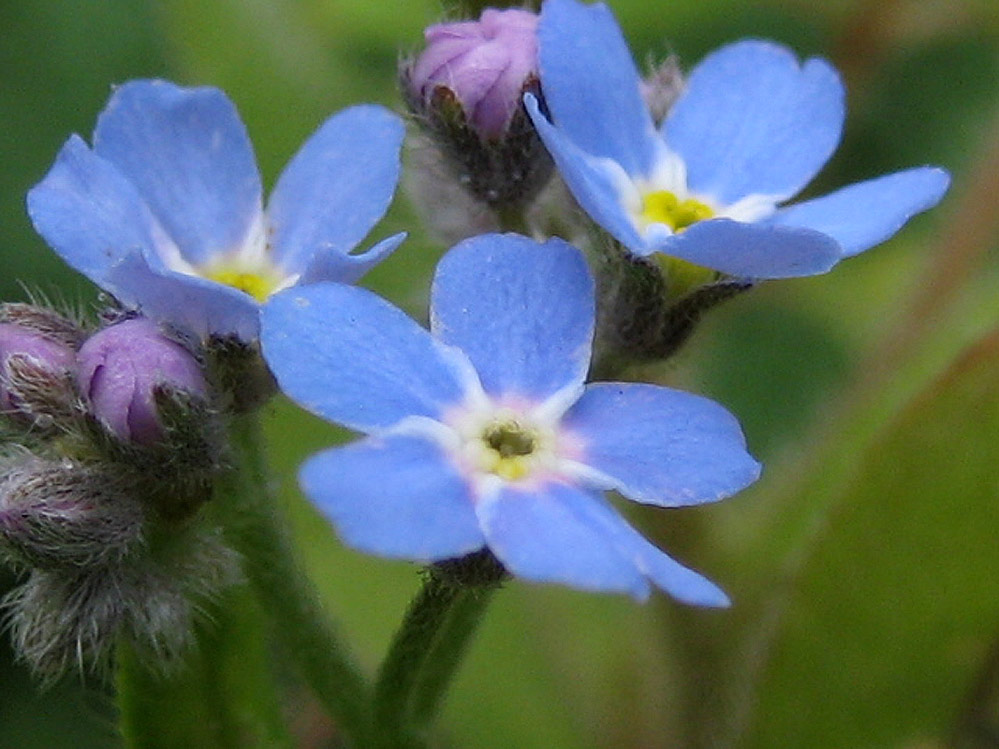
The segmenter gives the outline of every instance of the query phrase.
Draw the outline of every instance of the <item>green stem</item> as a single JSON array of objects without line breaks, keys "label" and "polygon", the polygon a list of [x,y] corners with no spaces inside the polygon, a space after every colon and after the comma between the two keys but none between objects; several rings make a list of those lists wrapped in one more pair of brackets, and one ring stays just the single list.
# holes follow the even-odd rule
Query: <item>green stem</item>
[{"label": "green stem", "polygon": [[424,745],[421,733],[432,721],[492,596],[505,576],[505,572],[492,555],[486,552],[429,568],[422,589],[410,605],[380,670],[375,695],[375,713],[382,745],[394,747],[416,747]]},{"label": "green stem", "polygon": [[531,235],[526,219],[523,206],[512,206],[501,207],[496,209],[496,213],[499,224],[500,231],[518,233],[527,236]]},{"label": "green stem", "polygon": [[211,612],[211,620],[197,627],[197,646],[178,673],[167,676],[150,670],[128,643],[122,642],[118,649],[116,687],[121,732],[127,746],[136,749],[167,749],[178,746],[217,747],[221,749],[239,749],[243,747],[292,747],[292,742],[284,722],[271,671],[262,615],[249,590],[242,587],[227,592]]},{"label": "green stem", "polygon": [[368,687],[360,671],[339,641],[322,609],[317,593],[297,563],[286,527],[275,504],[265,466],[259,424],[252,414],[234,418],[230,431],[230,442],[237,468],[218,484],[217,507],[224,519],[227,537],[244,558],[244,570],[265,612],[271,617],[276,635],[347,740],[354,746],[368,747],[371,728]]}]

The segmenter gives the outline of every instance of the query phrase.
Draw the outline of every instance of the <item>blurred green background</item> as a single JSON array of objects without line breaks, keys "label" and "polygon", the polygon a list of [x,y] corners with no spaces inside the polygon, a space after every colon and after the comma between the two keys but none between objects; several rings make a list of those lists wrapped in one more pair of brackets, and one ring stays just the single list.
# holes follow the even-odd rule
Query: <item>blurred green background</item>
[{"label": "blurred green background", "polygon": [[[726,40],[749,36],[777,39],[805,55],[824,54],[844,72],[851,106],[842,147],[809,191],[817,193],[886,171],[929,162],[952,170],[953,187],[941,207],[913,221],[897,238],[819,278],[767,284],[713,312],[682,354],[664,367],[634,373],[719,399],[742,419],[753,451],[767,464],[764,478],[753,490],[715,506],[679,511],[626,508],[634,522],[661,545],[721,583],[736,603],[728,612],[690,610],[657,595],[647,604],[513,581],[495,602],[451,693],[437,731],[441,747],[999,747],[999,109],[999,5],[992,0],[771,0],[611,0],[639,63],[676,53],[686,67]],[[439,2],[372,3],[355,0],[99,0],[7,0],[0,4],[0,217],[3,299],[15,301],[34,288],[74,305],[92,305],[96,291],[67,268],[33,233],[23,211],[24,191],[41,178],[69,133],[88,135],[113,83],[150,75],[226,89],[248,125],[268,185],[307,135],[333,110],[366,100],[401,108],[394,86],[397,57],[420,48],[421,28],[443,16]],[[306,559],[329,607],[365,664],[373,670],[419,581],[416,568],[346,551],[298,495],[293,476],[304,455],[347,436],[278,400],[266,409],[273,462]],[[5,638],[0,659],[0,747],[115,747],[113,703],[101,683],[73,680],[41,694],[11,658]],[[402,193],[374,239],[405,228],[412,238],[364,283],[421,316],[432,266],[444,248],[427,237]],[[302,747],[327,747],[335,732],[291,678],[287,706]]]}]

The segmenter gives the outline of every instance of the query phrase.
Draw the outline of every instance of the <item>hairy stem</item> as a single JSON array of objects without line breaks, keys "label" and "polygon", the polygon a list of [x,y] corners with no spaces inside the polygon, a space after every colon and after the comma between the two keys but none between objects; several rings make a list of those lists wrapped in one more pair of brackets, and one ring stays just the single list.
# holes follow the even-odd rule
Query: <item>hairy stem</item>
[{"label": "hairy stem", "polygon": [[127,746],[137,749],[154,749],[184,746],[226,749],[238,749],[245,746],[292,747],[292,742],[284,722],[269,663],[266,635],[260,610],[247,587],[228,591],[211,611],[211,619],[197,626],[197,647],[178,673],[165,675],[150,669],[129,644],[123,642],[118,647],[116,685],[121,732]]},{"label": "hairy stem", "polygon": [[235,418],[229,432],[236,467],[220,484],[217,500],[224,519],[228,539],[244,558],[244,571],[263,608],[272,621],[275,634],[348,742],[357,747],[369,746],[371,726],[368,687],[361,673],[339,640],[322,608],[316,591],[297,563],[286,527],[273,498],[265,466],[259,425],[252,414]]},{"label": "hairy stem", "polygon": [[507,574],[489,552],[481,552],[459,560],[435,565],[427,570],[423,587],[409,607],[380,670],[375,695],[375,713],[382,745],[396,747],[418,747],[424,744],[422,733],[433,719],[493,594]]}]

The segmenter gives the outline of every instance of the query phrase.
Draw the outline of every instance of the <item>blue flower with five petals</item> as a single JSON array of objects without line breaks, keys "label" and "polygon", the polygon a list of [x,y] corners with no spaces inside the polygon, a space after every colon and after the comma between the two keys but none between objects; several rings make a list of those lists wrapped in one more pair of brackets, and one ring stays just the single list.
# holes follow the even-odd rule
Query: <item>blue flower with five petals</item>
[{"label": "blue flower with five petals", "polygon": [[91,148],[75,134],[67,141],[49,172],[28,194],[28,212],[37,230],[68,263],[124,303],[140,308],[144,314],[189,329],[202,337],[234,335],[248,342],[257,339],[260,303],[276,291],[289,286],[326,280],[352,283],[397,247],[404,235],[391,236],[362,254],[350,253],[387,210],[399,178],[402,122],[382,106],[356,106],[332,116],[309,138],[282,173],[264,210],[261,183],[249,137],[231,101],[217,88],[183,88],[162,80],[137,80],[117,87],[98,119]]},{"label": "blue flower with five petals", "polygon": [[658,130],[642,97],[638,73],[614,16],[603,4],[584,5],[574,0],[545,0],[539,26],[539,57],[542,85],[552,123],[539,110],[537,101],[528,95],[526,102],[533,120],[569,188],[589,216],[638,257],[659,253],[733,276],[762,279],[822,274],[843,258],[857,254],[891,237],[910,217],[937,204],[949,185],[949,174],[936,167],[919,167],[857,183],[820,198],[783,206],[809,182],[833,153],[841,134],[845,114],[844,91],[837,72],[825,61],[813,57],[801,65],[788,49],[773,43],[752,40],[733,43],[711,54],[692,70],[683,92]]},{"label": "blue flower with five petals", "polygon": [[689,603],[725,606],[727,598],[716,586],[661,552],[624,521],[603,495],[611,489],[635,501],[667,508],[722,499],[755,481],[760,471],[733,416],[711,400],[663,387],[628,383],[585,384],[594,326],[594,284],[580,251],[558,239],[541,244],[517,235],[483,235],[458,244],[440,261],[433,284],[429,332],[394,307],[364,289],[338,284],[317,284],[281,292],[263,309],[261,341],[264,355],[285,394],[316,414],[369,435],[364,440],[313,456],[299,474],[305,493],[334,523],[345,542],[366,552],[426,562],[461,556],[487,547],[511,573],[530,580],[561,583],[584,589],[624,592],[642,600],[654,585]]}]

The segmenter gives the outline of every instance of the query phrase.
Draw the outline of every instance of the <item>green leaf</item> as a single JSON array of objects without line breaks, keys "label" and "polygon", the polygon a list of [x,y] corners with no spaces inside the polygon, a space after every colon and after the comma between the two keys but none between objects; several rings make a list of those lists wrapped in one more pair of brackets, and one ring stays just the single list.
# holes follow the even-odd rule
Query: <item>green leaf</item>
[{"label": "green leaf", "polygon": [[906,407],[871,444],[855,474],[833,501],[799,570],[757,692],[758,700],[749,746],[908,746],[947,736],[962,710],[961,703],[987,655],[999,616],[999,546],[996,542],[999,514],[999,330],[972,347]]}]

